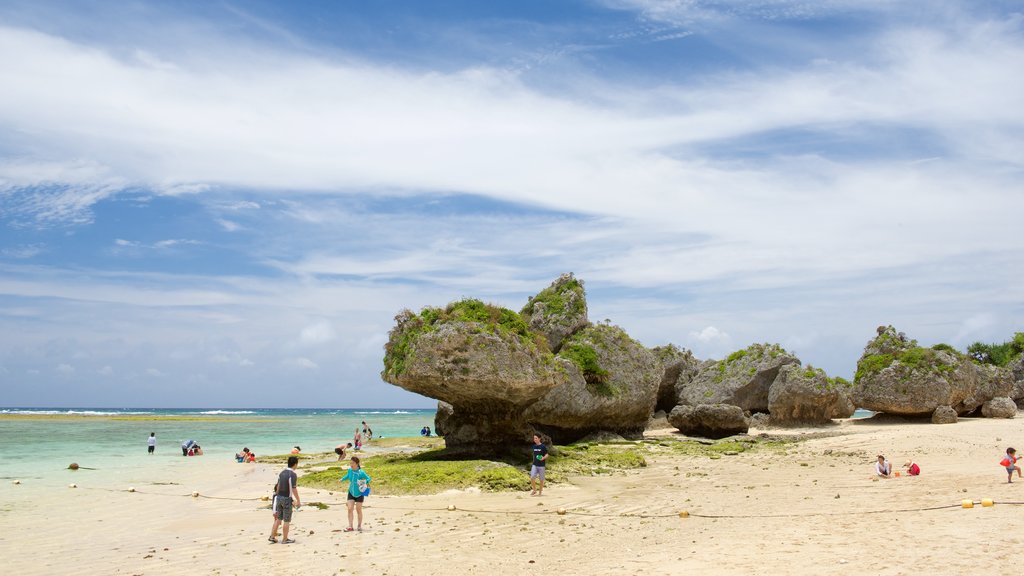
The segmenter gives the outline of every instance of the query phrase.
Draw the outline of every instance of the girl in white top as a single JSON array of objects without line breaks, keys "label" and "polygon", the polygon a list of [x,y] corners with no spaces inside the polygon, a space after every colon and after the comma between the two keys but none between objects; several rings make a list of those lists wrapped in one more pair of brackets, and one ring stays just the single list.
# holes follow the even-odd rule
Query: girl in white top
[{"label": "girl in white top", "polygon": [[886,478],[890,478],[891,472],[891,464],[887,461],[883,455],[878,455],[876,465],[876,473],[879,477]]}]

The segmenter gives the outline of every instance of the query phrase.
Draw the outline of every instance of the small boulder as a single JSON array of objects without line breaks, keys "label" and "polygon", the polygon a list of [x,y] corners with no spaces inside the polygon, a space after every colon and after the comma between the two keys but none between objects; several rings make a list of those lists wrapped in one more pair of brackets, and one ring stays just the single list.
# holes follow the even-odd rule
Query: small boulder
[{"label": "small boulder", "polygon": [[932,412],[931,421],[934,424],[955,424],[958,420],[957,412],[951,406],[939,406]]},{"label": "small boulder", "polygon": [[694,406],[680,405],[673,409],[668,418],[671,424],[684,434],[691,436],[698,436],[715,439],[748,432],[751,423],[740,407],[734,405],[720,404],[701,404]]},{"label": "small boulder", "polygon": [[1008,397],[997,397],[985,402],[982,406],[981,410],[984,417],[991,418],[1014,418],[1017,412],[1017,407],[1013,400]]},{"label": "small boulder", "polygon": [[770,415],[766,413],[759,412],[751,415],[749,419],[749,428],[754,429],[765,429],[773,427]]}]

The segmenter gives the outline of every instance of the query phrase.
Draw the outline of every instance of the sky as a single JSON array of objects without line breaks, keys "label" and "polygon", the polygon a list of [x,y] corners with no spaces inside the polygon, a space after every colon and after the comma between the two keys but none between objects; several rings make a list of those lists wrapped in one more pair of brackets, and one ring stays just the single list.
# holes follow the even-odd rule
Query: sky
[{"label": "sky", "polygon": [[7,0],[0,7],[0,404],[7,406],[146,407],[432,407],[434,401],[381,382],[383,348],[397,313],[472,297],[516,310],[565,271],[585,280],[591,321],[609,320],[649,347],[673,343],[710,359],[757,342],[779,343],[808,363],[849,379],[876,326],[890,323],[925,345],[1005,341],[1024,327],[1024,9],[1019,2],[860,0],[787,0],[245,1],[132,2]]}]

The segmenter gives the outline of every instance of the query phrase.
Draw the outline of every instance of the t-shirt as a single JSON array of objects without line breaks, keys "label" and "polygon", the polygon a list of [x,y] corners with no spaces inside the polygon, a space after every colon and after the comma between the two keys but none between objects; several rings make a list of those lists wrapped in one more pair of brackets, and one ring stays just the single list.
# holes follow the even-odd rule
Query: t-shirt
[{"label": "t-shirt", "polygon": [[294,470],[287,468],[279,474],[279,478],[277,482],[277,488],[276,495],[281,496],[291,496],[291,488],[297,486],[297,475]]},{"label": "t-shirt", "polygon": [[876,462],[876,473],[880,476],[889,475],[891,471],[890,463],[887,460],[884,464],[880,462]]},{"label": "t-shirt", "polygon": [[362,469],[354,470],[350,468],[345,476],[341,478],[341,482],[349,481],[348,492],[354,497],[360,497],[368,487],[371,480],[370,476]]},{"label": "t-shirt", "polygon": [[908,470],[908,474],[912,476],[916,476],[920,474],[920,470],[919,466],[915,463],[912,463]]},{"label": "t-shirt", "polygon": [[543,459],[544,456],[548,454],[548,450],[546,446],[542,443],[540,444],[535,444],[533,447],[533,465],[540,467],[546,466],[546,460]]},{"label": "t-shirt", "polygon": [[155,446],[156,442],[156,440],[155,436],[152,436],[148,438],[148,445],[151,446]]}]

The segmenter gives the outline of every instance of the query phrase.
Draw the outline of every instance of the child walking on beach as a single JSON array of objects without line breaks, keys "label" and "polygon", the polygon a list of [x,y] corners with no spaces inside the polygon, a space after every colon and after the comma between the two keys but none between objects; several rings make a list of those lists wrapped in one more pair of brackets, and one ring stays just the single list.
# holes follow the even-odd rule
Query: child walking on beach
[{"label": "child walking on beach", "polygon": [[343,531],[348,532],[353,531],[353,508],[357,513],[358,519],[357,530],[361,532],[362,528],[363,516],[362,507],[365,497],[369,495],[370,491],[369,484],[371,480],[370,476],[361,468],[360,458],[357,456],[353,456],[350,461],[350,467],[346,475],[341,478],[341,482],[349,481],[347,501],[347,505],[348,527]]},{"label": "child walking on beach", "polygon": [[[531,489],[531,496],[538,496],[542,495],[545,480],[546,462],[548,455],[548,448],[543,444],[539,435],[535,434],[533,437],[534,444],[532,448],[533,456],[532,464],[530,473]],[[539,487],[536,483],[539,478]]]},{"label": "child walking on beach", "polygon": [[278,527],[283,523],[282,538],[282,544],[289,544],[295,541],[289,538],[289,529],[293,506],[297,508],[301,505],[297,489],[297,475],[294,471],[298,463],[298,456],[289,456],[287,463],[287,468],[280,473],[275,489],[275,494],[272,506],[274,517],[273,527],[268,541],[272,543],[278,543],[277,536]]},{"label": "child walking on beach", "polygon": [[1020,479],[1021,477],[1021,468],[1015,464],[1019,461],[1016,456],[1016,450],[1011,447],[1007,448],[1005,458],[999,463],[1006,468],[1008,476],[1008,483],[1012,483],[1012,477],[1015,469]]}]

